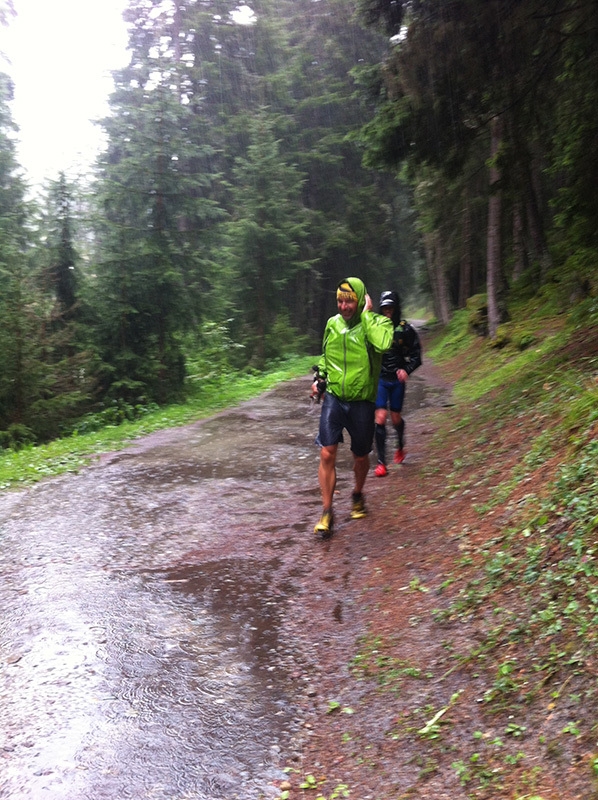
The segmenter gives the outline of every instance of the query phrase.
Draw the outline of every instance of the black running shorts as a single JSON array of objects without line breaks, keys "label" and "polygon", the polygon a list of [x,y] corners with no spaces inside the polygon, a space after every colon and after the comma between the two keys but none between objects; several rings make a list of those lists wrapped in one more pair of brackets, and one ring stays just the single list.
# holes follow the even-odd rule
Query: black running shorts
[{"label": "black running shorts", "polygon": [[327,391],[324,396],[320,419],[319,432],[315,442],[319,447],[335,445],[343,441],[343,429],[347,430],[351,440],[351,450],[355,456],[361,457],[371,453],[375,426],[375,403],[370,401],[342,401]]}]

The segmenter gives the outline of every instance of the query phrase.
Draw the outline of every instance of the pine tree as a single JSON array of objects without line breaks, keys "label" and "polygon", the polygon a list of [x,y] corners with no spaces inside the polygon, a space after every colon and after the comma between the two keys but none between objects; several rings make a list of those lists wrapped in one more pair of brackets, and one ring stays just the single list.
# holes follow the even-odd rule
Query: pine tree
[{"label": "pine tree", "polygon": [[44,280],[49,291],[54,297],[56,305],[54,313],[58,317],[67,317],[73,313],[78,291],[77,258],[74,243],[72,200],[71,188],[67,184],[65,174],[61,172],[57,181],[49,186],[49,206],[47,220],[46,242],[49,261],[44,271]]},{"label": "pine tree", "polygon": [[32,426],[31,404],[40,396],[42,377],[39,356],[39,342],[41,330],[40,304],[28,259],[29,237],[26,225],[28,213],[24,197],[25,189],[16,159],[14,137],[16,130],[8,105],[13,96],[13,83],[7,75],[0,74],[0,313],[2,320],[0,331],[0,429],[5,447],[36,438]]},{"label": "pine tree", "polygon": [[50,181],[47,187],[45,205],[37,214],[37,239],[32,246],[30,258],[39,294],[39,312],[41,325],[39,341],[40,368],[43,373],[43,393],[32,406],[38,420],[43,420],[43,438],[51,438],[69,430],[75,419],[91,407],[95,398],[98,362],[93,340],[90,308],[84,297],[84,284],[76,242],[78,225],[82,224],[75,210],[75,198],[80,189],[68,181],[62,172],[56,181]]},{"label": "pine tree", "polygon": [[101,165],[99,192],[97,289],[101,307],[99,330],[105,368],[104,383],[110,394],[137,403],[142,397],[163,402],[180,394],[185,373],[181,334],[200,319],[210,263],[205,245],[221,212],[211,194],[212,177],[210,163],[214,151],[205,134],[207,125],[193,109],[197,99],[193,93],[186,53],[178,49],[182,10],[162,8],[156,15],[144,4],[132,4],[127,15],[133,23],[131,39],[133,50],[131,64],[117,75],[117,88],[111,100],[113,115],[105,123],[110,145]]},{"label": "pine tree", "polygon": [[238,158],[233,172],[235,180],[233,191],[236,212],[228,228],[237,309],[248,331],[252,331],[250,352],[251,364],[263,368],[267,357],[281,355],[280,345],[289,344],[272,335],[275,321],[284,306],[283,295],[292,277],[310,265],[302,257],[307,231],[308,216],[301,203],[301,191],[302,177],[295,167],[284,162],[268,114],[264,112],[251,121],[250,142],[246,156]]},{"label": "pine tree", "polygon": [[[392,38],[390,50],[380,66],[379,107],[376,116],[364,126],[363,137],[367,147],[367,163],[390,169],[408,160],[414,167],[432,163],[452,180],[492,167],[492,191],[478,194],[473,201],[486,195],[492,210],[487,252],[489,303],[493,316],[491,331],[504,316],[503,288],[512,276],[525,281],[535,290],[554,277],[553,260],[556,252],[562,260],[567,256],[553,246],[560,241],[570,251],[572,239],[583,247],[595,246],[595,186],[594,132],[598,123],[595,100],[596,10],[593,0],[513,0],[490,0],[482,4],[473,0],[408,0],[361,0],[362,10],[370,23],[383,25]],[[484,156],[478,154],[480,141],[486,142]],[[472,194],[468,193],[465,208],[471,208]],[[463,300],[461,287],[456,294]]]},{"label": "pine tree", "polygon": [[311,330],[316,322],[319,335],[331,310],[330,301],[338,281],[349,273],[363,276],[369,288],[395,286],[405,293],[414,286],[407,264],[396,265],[392,258],[396,251],[394,203],[401,190],[393,176],[364,167],[362,163],[363,150],[352,135],[373,110],[373,102],[357,90],[364,73],[383,56],[386,39],[376,31],[364,29],[356,16],[356,3],[343,0],[324,0],[315,4],[306,0],[287,4],[292,58],[288,66],[294,101],[291,149],[297,164],[306,176],[303,190],[304,202],[312,214],[309,247],[318,260],[308,274],[311,282],[296,293],[303,315],[295,317],[303,330]]}]

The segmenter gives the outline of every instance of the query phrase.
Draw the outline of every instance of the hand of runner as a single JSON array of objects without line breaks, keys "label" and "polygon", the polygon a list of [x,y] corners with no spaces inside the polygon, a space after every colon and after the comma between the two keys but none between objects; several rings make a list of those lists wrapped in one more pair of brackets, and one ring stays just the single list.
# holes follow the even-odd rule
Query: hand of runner
[{"label": "hand of runner", "polygon": [[408,378],[409,377],[407,372],[403,369],[399,369],[396,373],[397,379],[401,382],[406,382]]}]

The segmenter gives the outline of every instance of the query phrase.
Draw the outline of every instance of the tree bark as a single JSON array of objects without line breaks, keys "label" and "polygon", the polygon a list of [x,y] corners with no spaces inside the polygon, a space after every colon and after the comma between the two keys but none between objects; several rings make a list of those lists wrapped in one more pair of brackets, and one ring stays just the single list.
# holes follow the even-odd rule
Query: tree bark
[{"label": "tree bark", "polygon": [[521,206],[518,202],[513,209],[513,249],[514,257],[513,280],[518,280],[528,266],[528,261],[527,252],[525,247],[523,221],[521,210]]},{"label": "tree bark", "polygon": [[463,229],[463,251],[460,263],[459,290],[458,304],[459,308],[465,308],[467,300],[471,293],[472,263],[472,228],[471,209],[469,199],[469,194],[467,186],[464,191]]},{"label": "tree bark", "polygon": [[451,306],[447,279],[445,273],[439,231],[424,234],[424,245],[427,267],[431,286],[434,312],[438,320],[445,325],[451,320]]},{"label": "tree bark", "polygon": [[498,299],[501,262],[501,221],[502,201],[500,185],[500,172],[496,162],[497,154],[501,143],[502,131],[502,121],[500,117],[495,117],[491,124],[491,144],[489,181],[490,185],[490,193],[488,207],[487,256],[487,295],[488,317],[488,330],[490,338],[495,338],[500,320],[500,315]]},{"label": "tree bark", "polygon": [[548,272],[551,267],[552,262],[546,238],[544,222],[540,208],[540,189],[539,191],[540,180],[537,174],[537,169],[532,165],[530,169],[528,184],[528,190],[527,213],[529,230],[535,254],[540,266],[540,281],[544,284]]}]

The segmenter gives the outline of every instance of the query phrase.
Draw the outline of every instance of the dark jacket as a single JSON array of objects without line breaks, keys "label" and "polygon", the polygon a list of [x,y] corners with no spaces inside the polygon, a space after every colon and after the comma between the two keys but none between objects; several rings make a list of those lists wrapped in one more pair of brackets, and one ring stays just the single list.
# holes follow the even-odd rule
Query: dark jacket
[{"label": "dark jacket", "polygon": [[419,337],[415,328],[405,320],[401,320],[395,325],[392,346],[382,357],[382,361],[380,377],[385,380],[396,380],[396,371],[403,368],[409,375],[417,369],[422,363],[421,345]]}]

